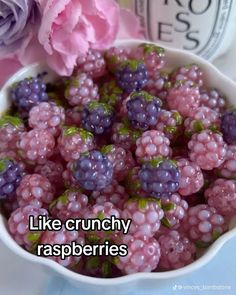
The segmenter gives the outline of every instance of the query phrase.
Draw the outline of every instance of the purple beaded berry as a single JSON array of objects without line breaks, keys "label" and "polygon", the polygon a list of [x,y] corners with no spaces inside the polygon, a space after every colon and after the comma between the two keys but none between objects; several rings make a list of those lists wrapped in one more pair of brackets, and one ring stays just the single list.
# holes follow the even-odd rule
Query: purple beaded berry
[{"label": "purple beaded berry", "polygon": [[146,130],[150,127],[155,125],[157,123],[161,108],[162,103],[160,99],[154,96],[150,95],[146,92],[145,91],[142,91],[138,92],[134,92],[130,95],[130,99],[127,101],[127,105],[128,117],[133,127],[139,129]]},{"label": "purple beaded berry", "polygon": [[85,155],[82,155],[74,165],[73,170],[73,175],[83,189],[94,191],[95,190],[100,190],[104,188],[111,183],[113,175],[113,169],[112,164],[107,157],[97,150],[94,150]]},{"label": "purple beaded berry", "polygon": [[22,117],[27,117],[29,112],[32,107],[40,103],[41,102],[48,101],[48,96],[46,92],[46,84],[39,78],[27,78],[15,84],[12,88],[10,94],[11,99],[13,103],[17,108],[19,112]]},{"label": "purple beaded berry", "polygon": [[111,126],[113,117],[113,113],[112,109],[108,104],[95,102],[90,102],[85,107],[82,112],[81,116],[82,120],[82,127],[87,130],[96,134],[102,134]]},{"label": "purple beaded berry", "polygon": [[5,159],[0,160],[0,200],[5,199],[9,197],[14,193],[20,182],[22,177],[22,173],[21,169],[18,164],[7,158]]},{"label": "purple beaded berry", "polygon": [[129,60],[120,64],[115,74],[119,86],[125,91],[129,93],[143,89],[146,84],[147,84],[148,78],[147,70],[143,62],[142,62],[135,60]]},{"label": "purple beaded berry", "polygon": [[151,196],[158,197],[162,198],[169,197],[178,190],[180,178],[180,174],[177,166],[174,161],[166,159],[160,158],[156,158],[143,164],[139,174],[140,182],[141,180],[143,190],[147,191]]},{"label": "purple beaded berry", "polygon": [[227,112],[222,116],[221,121],[221,130],[223,134],[223,137],[226,142],[226,143],[236,145],[236,111],[231,111],[233,112]]}]

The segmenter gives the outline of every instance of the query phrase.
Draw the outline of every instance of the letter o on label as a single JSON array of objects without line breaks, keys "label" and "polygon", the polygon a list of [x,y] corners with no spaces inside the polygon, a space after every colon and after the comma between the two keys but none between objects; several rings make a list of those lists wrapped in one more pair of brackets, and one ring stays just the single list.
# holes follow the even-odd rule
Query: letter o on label
[{"label": "letter o on label", "polygon": [[[193,14],[198,15],[204,14],[209,8],[211,6],[212,2],[212,0],[190,0],[189,3],[189,9]],[[200,2],[205,4],[202,5],[204,5],[201,10],[199,9],[198,11],[194,4],[196,3],[198,8],[199,5],[200,7]]]}]

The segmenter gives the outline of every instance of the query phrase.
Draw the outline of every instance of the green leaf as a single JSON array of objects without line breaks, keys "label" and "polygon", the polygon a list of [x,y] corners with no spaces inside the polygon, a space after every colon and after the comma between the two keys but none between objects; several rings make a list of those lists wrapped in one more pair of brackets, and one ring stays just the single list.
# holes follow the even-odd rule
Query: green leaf
[{"label": "green leaf", "polygon": [[6,164],[7,160],[6,159],[2,159],[1,161],[0,159],[0,173],[4,171],[6,168]]},{"label": "green leaf", "polygon": [[160,157],[153,158],[149,163],[151,164],[151,166],[155,167],[159,167],[160,164],[164,162],[164,158],[160,156]]},{"label": "green leaf", "polygon": [[64,126],[63,128],[63,132],[64,136],[72,136],[78,133],[79,129],[78,127],[72,126]]},{"label": "green leaf", "polygon": [[204,126],[201,121],[197,120],[196,120],[193,125],[193,128],[194,132],[199,133],[204,130]]},{"label": "green leaf", "polygon": [[213,241],[217,240],[221,235],[221,233],[219,231],[215,230],[214,230],[212,234],[212,237]]},{"label": "green leaf", "polygon": [[18,127],[23,126],[23,122],[20,118],[8,115],[6,115],[1,118],[0,119],[0,128],[4,127],[8,125],[13,125],[11,126]]},{"label": "green leaf", "polygon": [[97,215],[97,218],[101,220],[103,220],[105,218],[105,214],[103,212],[99,212]]},{"label": "green leaf", "polygon": [[102,265],[102,276],[105,278],[111,275],[111,263],[108,262],[110,261],[105,261]]},{"label": "green leaf", "polygon": [[177,209],[176,208],[176,204],[172,203],[165,203],[167,204],[162,204],[162,206],[161,206],[164,211],[169,211]]},{"label": "green leaf", "polygon": [[26,237],[28,241],[33,242],[31,243],[36,243],[39,239],[41,235],[41,233],[33,232],[29,232]]},{"label": "green leaf", "polygon": [[183,118],[180,114],[179,112],[175,111],[174,111],[172,115],[172,116],[175,120],[177,125],[181,125],[183,122]]},{"label": "green leaf", "polygon": [[196,241],[195,243],[196,247],[201,248],[205,248],[209,247],[211,243],[202,241],[198,240],[200,241]]},{"label": "green leaf", "polygon": [[168,218],[164,217],[161,219],[161,224],[166,227],[169,228],[173,227],[172,226]]},{"label": "green leaf", "polygon": [[86,265],[86,269],[90,270],[89,271],[93,270],[93,269],[98,267],[100,263],[99,258],[97,257],[92,257],[88,258]]},{"label": "green leaf", "polygon": [[106,155],[110,153],[114,147],[114,145],[110,144],[112,145],[107,145],[102,147],[101,152],[102,154]]}]

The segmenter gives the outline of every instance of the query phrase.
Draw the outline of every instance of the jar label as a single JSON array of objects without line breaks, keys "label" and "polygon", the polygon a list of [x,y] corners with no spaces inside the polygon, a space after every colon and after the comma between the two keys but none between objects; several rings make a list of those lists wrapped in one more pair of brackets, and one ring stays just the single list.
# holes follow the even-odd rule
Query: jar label
[{"label": "jar label", "polygon": [[[205,58],[208,59],[215,53],[220,45],[228,23],[234,0],[134,0],[129,2],[126,7],[133,9],[135,13],[139,16],[147,39],[158,42],[171,47],[177,47],[183,49],[188,50]],[[120,0],[121,5],[126,3],[129,1]]]}]

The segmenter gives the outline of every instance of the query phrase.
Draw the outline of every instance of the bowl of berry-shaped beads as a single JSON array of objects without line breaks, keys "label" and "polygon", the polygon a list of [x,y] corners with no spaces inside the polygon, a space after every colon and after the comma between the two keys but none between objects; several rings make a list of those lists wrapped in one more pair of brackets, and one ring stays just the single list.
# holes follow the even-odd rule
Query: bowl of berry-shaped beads
[{"label": "bowl of berry-shaped beads", "polygon": [[[121,294],[143,288],[150,290],[201,267],[214,257],[227,240],[236,235],[236,112],[234,112],[236,84],[222,74],[211,64],[192,54],[178,50],[160,47],[156,44],[132,40],[118,42],[115,46],[102,53],[91,49],[83,58],[78,59],[76,69],[71,77],[59,77],[45,65],[35,64],[24,68],[14,75],[0,91],[0,200],[1,204],[0,227],[0,238],[11,250],[28,260],[41,265],[49,271],[67,279],[85,293],[91,294],[101,291],[105,294]],[[70,231],[64,227],[59,230],[34,231],[29,229],[30,215],[36,224],[39,216],[65,221],[69,218],[89,220],[115,217],[132,221],[127,235],[119,231]],[[87,245],[102,244],[108,241],[112,245],[127,245],[127,255],[114,257],[102,255],[86,256],[69,255],[63,258],[58,254],[45,257],[35,255],[37,245]]]}]

